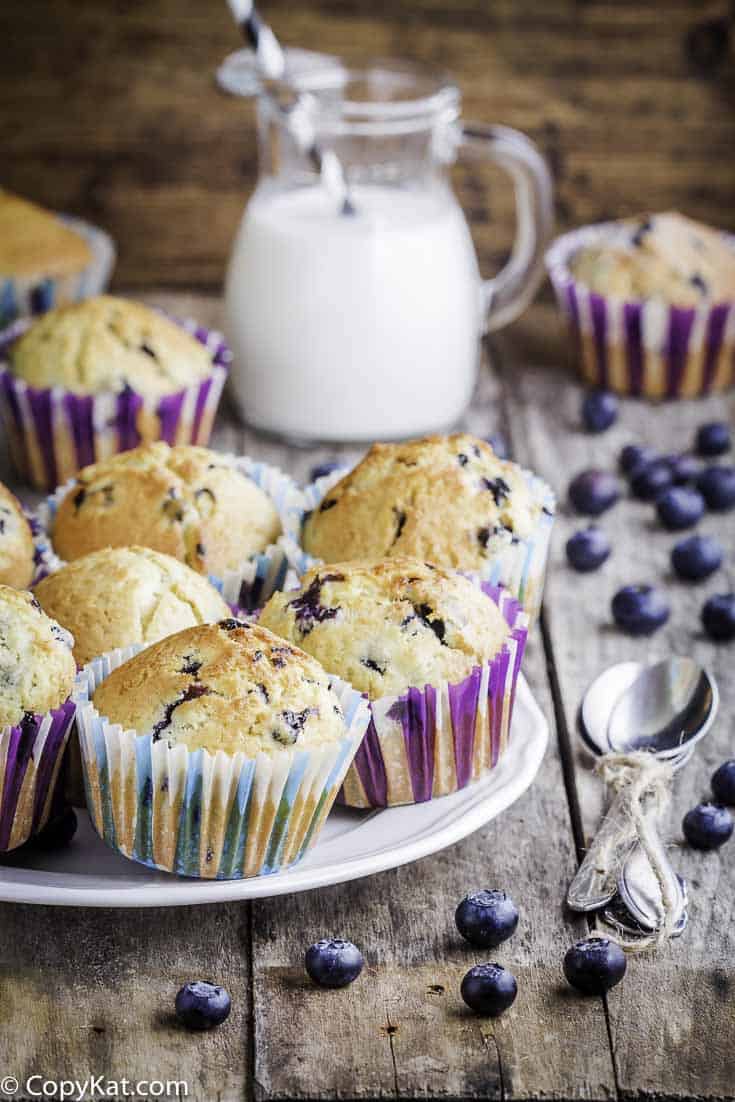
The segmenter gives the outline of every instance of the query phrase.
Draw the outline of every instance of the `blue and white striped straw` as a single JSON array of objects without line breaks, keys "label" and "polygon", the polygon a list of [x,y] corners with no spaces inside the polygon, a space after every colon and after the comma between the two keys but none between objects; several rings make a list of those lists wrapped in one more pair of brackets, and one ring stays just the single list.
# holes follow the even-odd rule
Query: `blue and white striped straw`
[{"label": "blue and white striped straw", "polygon": [[[343,167],[333,151],[323,151],[316,140],[307,97],[298,95],[292,105],[283,109],[291,132],[300,148],[305,152],[320,175],[325,187],[341,204],[341,214],[355,214],[355,209],[350,199]],[[251,0],[227,0],[231,13],[254,52],[258,69],[268,79],[281,80],[285,70],[285,59],[284,52],[271,28],[263,21]]]}]

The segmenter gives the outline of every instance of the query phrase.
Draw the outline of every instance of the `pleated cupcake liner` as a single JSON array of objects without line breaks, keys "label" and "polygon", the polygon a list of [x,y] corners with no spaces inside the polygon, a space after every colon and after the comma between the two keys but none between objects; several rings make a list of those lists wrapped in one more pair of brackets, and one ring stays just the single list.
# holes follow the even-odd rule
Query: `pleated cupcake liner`
[{"label": "pleated cupcake liner", "polygon": [[528,634],[528,618],[517,601],[502,587],[483,582],[482,589],[500,608],[511,630],[502,650],[490,661],[477,666],[462,681],[414,688],[399,696],[388,696],[370,701],[370,723],[347,776],[338,802],[357,808],[374,808],[423,802],[464,789],[494,768],[508,744],[518,674]]},{"label": "pleated cupcake liner", "polygon": [[[519,600],[533,625],[540,613],[556,501],[554,493],[543,480],[528,470],[520,469],[540,512],[531,537],[524,539],[509,535],[506,543],[496,548],[475,575],[479,580],[495,586],[502,585]],[[303,507],[300,514],[291,514],[281,542],[290,563],[299,576],[311,568],[322,564],[323,560],[310,555],[301,545],[302,531],[306,518],[319,506],[326,495],[349,471],[349,466],[338,469],[306,486],[303,492]]]},{"label": "pleated cupcake liner", "polygon": [[50,490],[70,478],[83,467],[145,443],[162,440],[170,444],[208,444],[232,354],[220,333],[199,326],[195,321],[172,319],[212,353],[212,371],[205,379],[180,391],[152,399],[132,389],[89,395],[76,394],[60,386],[36,388],[14,375],[8,363],[9,347],[32,325],[32,321],[18,321],[0,334],[0,413],[6,428],[12,461],[20,477],[37,489]]},{"label": "pleated cupcake liner", "polygon": [[[222,576],[210,574],[209,579],[228,603],[249,611],[261,606],[276,591],[284,588],[291,568],[285,547],[280,538],[262,551],[247,558],[235,568],[225,571]],[[253,481],[269,498],[277,512],[284,532],[302,512],[302,494],[293,479],[278,468],[245,456],[223,454],[222,459],[233,462],[236,468]],[[49,495],[32,516],[32,524],[36,529],[36,566],[33,584],[64,567],[65,561],[55,552],[52,535],[54,522],[61,501],[75,484],[73,477]]]},{"label": "pleated cupcake liner", "polygon": [[112,724],[95,709],[92,698],[97,687],[112,671],[143,648],[136,645],[106,654],[87,665],[78,675],[74,693],[88,807],[96,831],[111,848],[148,867],[197,878],[234,879],[275,873],[298,862],[315,842],[340,789],[344,776],[364,735],[369,715],[363,697],[337,678],[331,683],[345,714],[345,736],[338,743],[312,750],[280,750],[272,756],[260,752],[255,758],[200,749],[192,751]]},{"label": "pleated cupcake liner", "polygon": [[[574,279],[570,266],[573,256],[581,249],[609,241],[614,244],[621,232],[619,223],[612,222],[588,226],[559,237],[546,254],[546,264],[561,312],[565,316],[576,347],[581,374],[590,384],[623,394],[656,399],[691,398],[726,389],[735,382],[735,301],[686,307],[669,304],[660,299],[630,301],[597,293]],[[735,236],[723,236],[735,251]]]},{"label": "pleated cupcake liner", "polygon": [[61,221],[85,240],[92,255],[90,263],[81,272],[55,277],[46,277],[41,274],[28,277],[0,276],[0,327],[6,326],[20,318],[35,317],[59,305],[78,301],[102,293],[106,288],[115,262],[116,252],[112,239],[104,231],[81,220],[67,215],[56,215]]},{"label": "pleated cupcake liner", "polygon": [[59,707],[43,715],[27,714],[19,725],[0,728],[0,853],[15,849],[26,842],[46,824],[54,798],[64,752],[68,740],[75,709],[73,701],[69,699]]}]

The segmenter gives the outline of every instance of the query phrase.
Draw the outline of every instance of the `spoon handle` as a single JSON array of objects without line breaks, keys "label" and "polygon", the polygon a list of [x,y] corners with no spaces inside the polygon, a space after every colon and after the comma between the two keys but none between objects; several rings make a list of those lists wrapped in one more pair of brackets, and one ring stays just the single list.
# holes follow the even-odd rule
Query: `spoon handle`
[{"label": "spoon handle", "polygon": [[628,801],[620,794],[616,794],[568,890],[567,903],[573,910],[585,912],[595,910],[607,904],[616,895],[619,874],[636,841],[637,831],[628,809]]}]

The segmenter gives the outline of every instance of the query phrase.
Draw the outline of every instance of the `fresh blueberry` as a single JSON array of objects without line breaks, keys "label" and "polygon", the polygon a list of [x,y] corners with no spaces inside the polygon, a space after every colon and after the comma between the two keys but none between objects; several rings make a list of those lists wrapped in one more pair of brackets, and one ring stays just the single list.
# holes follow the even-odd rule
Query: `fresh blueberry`
[{"label": "fresh blueberry", "polygon": [[507,439],[501,433],[495,433],[486,437],[486,441],[490,446],[497,457],[502,460],[507,460],[510,456],[510,450]]},{"label": "fresh blueberry", "polygon": [[513,935],[518,925],[519,913],[513,901],[503,890],[481,890],[465,897],[458,906],[455,913],[455,922],[460,935],[473,945],[483,948],[495,948]]},{"label": "fresh blueberry", "polygon": [[185,984],[176,995],[175,1006],[176,1016],[183,1025],[192,1030],[209,1030],[219,1025],[228,1018],[231,1007],[231,1000],[227,991],[222,987],[207,981],[200,980]]},{"label": "fresh blueberry", "polygon": [[619,944],[604,937],[592,936],[579,941],[569,949],[565,955],[563,965],[565,975],[570,985],[582,993],[593,995],[601,995],[619,983],[625,975],[627,964],[625,955]]},{"label": "fresh blueberry", "polygon": [[697,479],[697,487],[702,494],[709,509],[716,511],[726,511],[735,507],[735,466],[715,465],[705,469]]},{"label": "fresh blueberry", "polygon": [[592,390],[585,395],[581,408],[581,415],[584,426],[590,432],[598,433],[608,430],[617,419],[619,408],[619,403],[617,397],[608,391],[600,390]]},{"label": "fresh blueberry", "polygon": [[657,456],[653,449],[646,446],[642,446],[633,444],[629,444],[622,449],[619,459],[619,465],[622,472],[629,475],[638,468],[650,464]]},{"label": "fresh blueberry", "polygon": [[662,525],[669,530],[679,530],[691,527],[697,524],[704,514],[705,504],[703,497],[697,490],[684,486],[673,486],[663,492],[656,500],[656,509]]},{"label": "fresh blueberry", "polygon": [[517,983],[514,975],[497,963],[486,963],[472,967],[465,975],[461,984],[461,996],[467,1006],[477,1014],[490,1017],[498,1017],[512,1005],[517,995]]},{"label": "fresh blueberry", "polygon": [[710,638],[719,642],[728,642],[735,639],[735,593],[713,595],[704,604],[701,615],[702,623],[705,631]]},{"label": "fresh blueberry", "polygon": [[569,564],[578,572],[588,572],[596,570],[604,563],[611,553],[611,547],[610,542],[603,530],[591,524],[587,529],[579,530],[571,536],[566,545],[566,553]]},{"label": "fresh blueberry", "polygon": [[618,626],[627,633],[634,636],[649,635],[665,624],[669,617],[670,606],[660,591],[650,585],[632,585],[621,588],[613,597],[611,606],[613,618]]},{"label": "fresh blueberry", "polygon": [[649,463],[636,467],[631,475],[631,488],[634,495],[638,498],[644,500],[654,500],[673,483],[673,476],[669,462],[664,459],[656,459]]},{"label": "fresh blueberry", "polygon": [[312,467],[310,474],[310,480],[315,481],[332,473],[341,466],[340,460],[335,459],[330,460],[326,460]]},{"label": "fresh blueberry", "polygon": [[719,568],[723,560],[723,550],[720,544],[714,537],[696,534],[682,540],[675,545],[671,553],[671,561],[674,570],[681,578],[692,581],[696,581],[706,578]]},{"label": "fresh blueberry", "polygon": [[732,834],[735,826],[735,820],[728,809],[711,803],[703,803],[691,809],[685,816],[682,823],[682,827],[685,838],[693,848],[704,850],[716,849],[728,841]]},{"label": "fresh blueberry", "polygon": [[46,852],[52,852],[67,847],[71,842],[76,832],[78,824],[76,813],[72,807],[68,807],[49,820],[42,830],[31,840],[34,847]]},{"label": "fresh blueberry", "polygon": [[350,941],[325,938],[311,945],[305,955],[305,968],[311,979],[320,986],[330,988],[339,988],[349,985],[358,977],[364,967],[364,958],[359,949]]},{"label": "fresh blueberry", "polygon": [[695,482],[701,472],[701,464],[697,458],[689,453],[681,453],[681,454],[669,456],[666,459],[670,467],[674,484],[677,485],[684,485]]},{"label": "fresh blueberry", "polygon": [[695,446],[698,453],[703,456],[717,456],[723,454],[731,448],[731,436],[729,424],[722,422],[712,422],[701,425],[697,430]]},{"label": "fresh blueberry", "polygon": [[711,778],[711,784],[713,795],[720,805],[735,806],[735,759],[731,759],[720,765]]},{"label": "fresh blueberry", "polygon": [[579,513],[594,516],[599,515],[614,505],[620,497],[620,485],[616,477],[608,472],[596,469],[592,469],[581,472],[573,479],[569,487],[569,496],[572,504]]}]

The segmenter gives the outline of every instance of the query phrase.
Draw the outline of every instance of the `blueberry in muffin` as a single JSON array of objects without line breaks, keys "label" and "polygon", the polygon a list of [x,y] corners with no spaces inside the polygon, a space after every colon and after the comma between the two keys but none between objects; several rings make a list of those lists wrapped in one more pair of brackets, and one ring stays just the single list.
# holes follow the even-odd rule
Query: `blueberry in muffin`
[{"label": "blueberry in muffin", "polygon": [[71,695],[77,668],[72,653],[73,637],[45,613],[31,593],[0,585],[0,728],[22,723],[26,717],[45,713],[59,707]]}]

